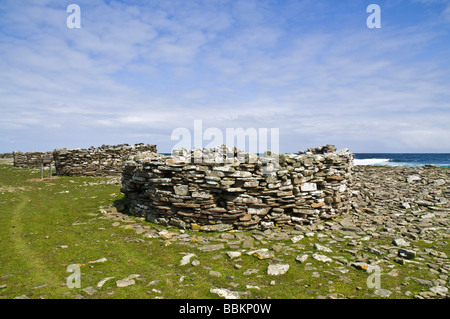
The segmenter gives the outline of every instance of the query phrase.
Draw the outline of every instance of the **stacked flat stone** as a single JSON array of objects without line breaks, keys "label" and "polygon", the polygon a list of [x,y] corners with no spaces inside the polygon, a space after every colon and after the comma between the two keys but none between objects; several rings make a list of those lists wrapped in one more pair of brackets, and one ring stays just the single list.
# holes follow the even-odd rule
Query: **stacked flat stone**
[{"label": "stacked flat stone", "polygon": [[266,229],[288,224],[308,224],[335,217],[349,209],[351,167],[353,166],[353,154],[345,149],[338,152],[327,146],[314,152],[308,151],[301,154],[273,154],[267,153],[263,156],[240,152],[235,149],[223,147],[214,149],[180,150],[169,156],[153,153],[146,156],[137,156],[125,162],[121,190],[125,195],[125,202],[130,214],[144,217],[151,222],[197,230],[223,231],[233,229]]},{"label": "stacked flat stone", "polygon": [[121,176],[124,162],[131,156],[134,156],[142,153],[144,156],[148,153],[156,152],[156,145],[145,145],[141,143],[133,146],[127,144],[113,145],[103,145],[100,147],[92,147],[88,149],[55,149],[53,153],[57,175],[76,176]]},{"label": "stacked flat stone", "polygon": [[13,153],[0,153],[0,159],[13,159],[14,155],[13,157]]},{"label": "stacked flat stone", "polygon": [[38,168],[40,167],[42,162],[43,162],[43,157],[52,157],[52,152],[28,152],[24,153],[19,151],[14,151],[13,154],[14,166],[16,167],[33,168]]}]

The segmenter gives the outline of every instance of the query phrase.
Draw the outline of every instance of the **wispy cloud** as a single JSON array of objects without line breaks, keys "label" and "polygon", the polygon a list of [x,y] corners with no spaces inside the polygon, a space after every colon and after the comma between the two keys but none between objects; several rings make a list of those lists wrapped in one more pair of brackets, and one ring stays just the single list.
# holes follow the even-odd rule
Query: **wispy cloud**
[{"label": "wispy cloud", "polygon": [[82,29],[67,29],[66,24],[68,1],[1,1],[0,13],[0,151],[46,149],[57,147],[83,147],[108,143],[156,143],[161,151],[169,151],[175,142],[170,141],[171,131],[177,127],[191,128],[195,119],[202,119],[205,127],[280,127],[281,151],[295,151],[321,143],[332,143],[358,151],[450,151],[450,135],[450,44],[448,32],[442,28],[449,7],[437,0],[416,2],[415,6],[427,8],[436,19],[432,24],[429,19],[416,25],[397,21],[387,8],[381,30],[369,30],[365,25],[366,12],[363,1],[340,5],[330,1],[311,2],[291,0],[276,4],[269,1],[126,1],[78,1],[82,11]]}]

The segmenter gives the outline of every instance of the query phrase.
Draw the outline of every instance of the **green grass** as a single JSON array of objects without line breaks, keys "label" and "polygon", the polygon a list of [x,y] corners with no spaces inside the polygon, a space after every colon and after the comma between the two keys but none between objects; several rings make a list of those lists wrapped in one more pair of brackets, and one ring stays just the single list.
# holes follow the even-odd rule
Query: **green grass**
[{"label": "green grass", "polygon": [[[12,298],[25,295],[31,298],[76,298],[80,295],[86,298],[219,298],[208,291],[213,286],[242,292],[242,298],[315,298],[319,296],[362,298],[377,298],[366,284],[368,273],[335,262],[327,265],[311,258],[312,245],[319,240],[315,237],[307,237],[297,244],[293,244],[289,241],[282,242],[284,249],[274,255],[290,265],[290,269],[285,275],[274,277],[266,275],[268,264],[274,260],[260,260],[244,253],[239,261],[230,259],[225,253],[229,247],[222,251],[203,252],[176,242],[166,246],[166,241],[159,238],[148,239],[136,234],[134,230],[111,226],[112,220],[104,218],[98,207],[110,205],[121,198],[120,185],[108,184],[108,178],[77,177],[61,177],[39,181],[39,170],[15,168],[7,165],[0,165],[0,288],[0,298]],[[407,298],[403,293],[408,290],[415,294],[425,288],[411,280],[409,286],[402,286],[405,277],[436,278],[434,274],[413,265],[396,266],[398,277],[388,276],[390,260],[382,264],[382,288],[389,289],[401,287],[401,292],[393,291],[392,298]],[[66,281],[68,276],[67,267],[72,264],[81,264],[81,288],[67,288]],[[347,240],[333,244],[333,253],[323,253],[330,256],[341,256],[351,262],[353,256],[340,250],[347,248]],[[201,264],[197,267],[179,265],[183,252],[193,252]],[[122,288],[116,288],[116,280],[125,278],[131,274],[139,274],[135,285]],[[216,243],[218,234],[187,232],[200,241],[204,238]],[[295,256],[306,251],[310,256],[305,264],[296,263]],[[134,218],[136,222],[159,230],[165,227],[153,225],[138,218]],[[81,290],[91,285],[97,292],[91,297]],[[97,283],[106,277],[116,277],[97,289]],[[258,242],[254,248],[271,247],[272,242]],[[259,269],[258,274],[246,275],[242,274],[249,268]],[[390,244],[389,239],[380,239],[370,245]],[[422,249],[432,247],[433,243],[416,242]],[[87,263],[104,257],[108,262],[92,264]],[[219,271],[223,276],[217,277],[210,275],[210,270]],[[318,270],[304,270],[306,263],[310,264]],[[318,279],[310,275],[315,271],[321,273]],[[257,286],[261,289],[247,289],[247,285]],[[361,250],[375,260],[377,256]],[[160,280],[156,285],[149,285],[153,280]],[[344,275],[337,269],[348,269]],[[235,268],[236,264],[242,265],[240,269]],[[252,232],[244,232],[247,237]]]}]

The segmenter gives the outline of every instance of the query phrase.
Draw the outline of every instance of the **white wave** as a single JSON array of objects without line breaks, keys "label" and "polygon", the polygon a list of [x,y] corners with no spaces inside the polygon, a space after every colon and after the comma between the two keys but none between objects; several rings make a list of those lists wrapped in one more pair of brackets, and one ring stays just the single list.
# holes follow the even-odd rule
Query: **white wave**
[{"label": "white wave", "polygon": [[354,165],[387,165],[391,159],[368,158],[370,159],[354,159]]}]

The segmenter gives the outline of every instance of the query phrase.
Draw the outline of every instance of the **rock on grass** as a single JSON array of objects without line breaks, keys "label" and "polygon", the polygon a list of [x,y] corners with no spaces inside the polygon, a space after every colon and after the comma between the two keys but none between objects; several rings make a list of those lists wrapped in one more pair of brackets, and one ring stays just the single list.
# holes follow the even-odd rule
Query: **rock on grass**
[{"label": "rock on grass", "polygon": [[272,275],[276,276],[286,274],[289,269],[289,265],[287,264],[272,264],[268,266],[267,273],[268,275]]},{"label": "rock on grass", "polygon": [[213,293],[219,295],[219,297],[221,297],[227,299],[240,299],[240,296],[238,292],[227,290],[229,289],[212,287],[210,289],[210,293]]}]

